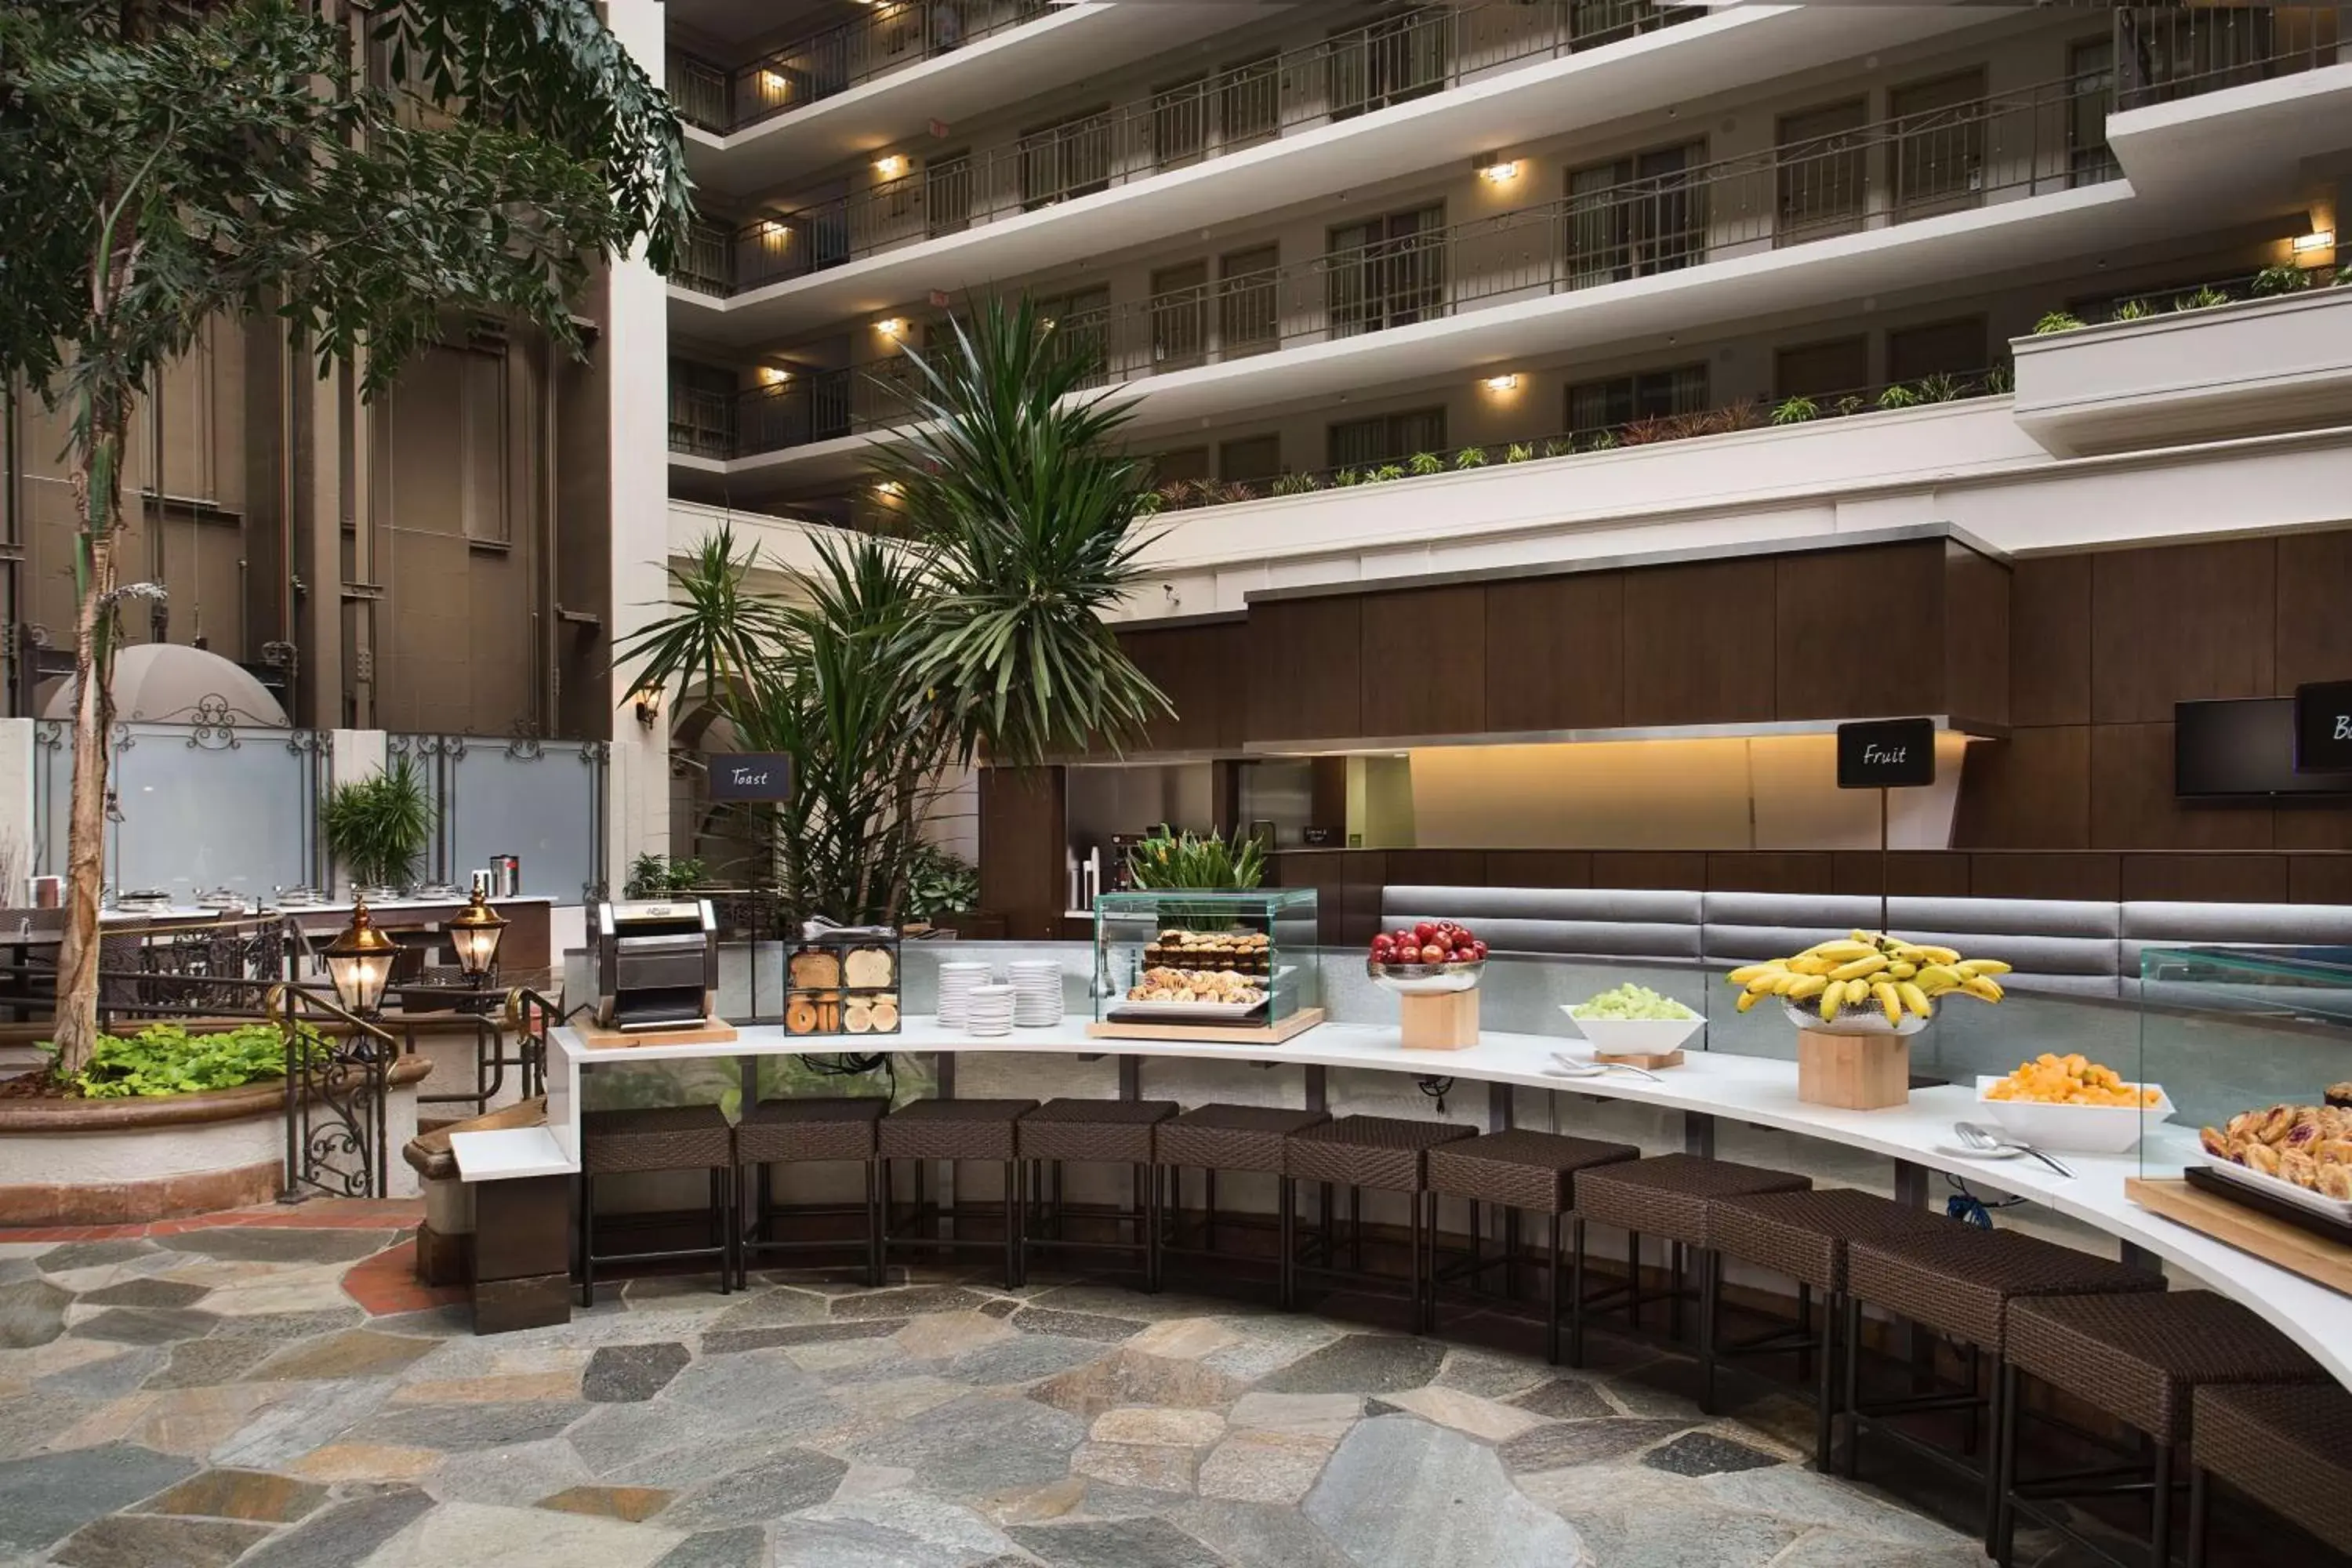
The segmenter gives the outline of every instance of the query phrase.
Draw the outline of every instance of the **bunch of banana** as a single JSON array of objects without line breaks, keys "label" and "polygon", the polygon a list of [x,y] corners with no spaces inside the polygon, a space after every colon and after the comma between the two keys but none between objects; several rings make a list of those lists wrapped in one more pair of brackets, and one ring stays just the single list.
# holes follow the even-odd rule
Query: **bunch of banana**
[{"label": "bunch of banana", "polygon": [[2011,965],[1995,959],[1963,959],[1956,950],[1857,931],[1817,944],[1792,957],[1747,965],[1730,972],[1729,982],[1743,988],[1737,1006],[1743,1013],[1768,995],[1814,1005],[1823,1022],[1833,1022],[1843,1010],[1876,1005],[1892,1026],[1899,1026],[1906,1013],[1924,1019],[1933,1016],[1936,998],[1957,991],[1992,1004],[2000,1001],[2004,992],[1995,977],[2010,972]]}]

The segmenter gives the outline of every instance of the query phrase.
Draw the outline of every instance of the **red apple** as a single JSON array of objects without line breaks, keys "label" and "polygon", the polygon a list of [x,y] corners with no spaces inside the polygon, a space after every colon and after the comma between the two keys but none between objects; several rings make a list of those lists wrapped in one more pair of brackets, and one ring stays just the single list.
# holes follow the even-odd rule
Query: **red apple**
[{"label": "red apple", "polygon": [[1394,942],[1384,934],[1375,939],[1371,945],[1371,956],[1375,961],[1384,963],[1392,961],[1396,951]]},{"label": "red apple", "polygon": [[1421,962],[1433,964],[1445,962],[1446,953],[1444,949],[1433,942],[1421,948],[1419,955]]},{"label": "red apple", "polygon": [[1485,942],[1474,940],[1472,946],[1474,958],[1477,960],[1485,960],[1488,954],[1488,946]]},{"label": "red apple", "polygon": [[1412,933],[1421,944],[1426,945],[1432,942],[1438,934],[1439,928],[1434,922],[1423,921],[1413,926]]}]

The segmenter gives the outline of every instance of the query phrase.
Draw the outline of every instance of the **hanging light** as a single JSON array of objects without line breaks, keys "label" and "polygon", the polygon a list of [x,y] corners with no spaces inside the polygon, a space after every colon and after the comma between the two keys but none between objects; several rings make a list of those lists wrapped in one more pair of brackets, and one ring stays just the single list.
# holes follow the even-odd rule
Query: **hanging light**
[{"label": "hanging light", "polygon": [[346,1011],[361,1017],[373,1017],[379,1012],[399,945],[374,925],[363,900],[355,904],[351,924],[322,954],[337,997]]},{"label": "hanging light", "polygon": [[478,986],[487,982],[495,972],[496,958],[502,933],[509,921],[488,907],[482,889],[477,887],[467,907],[446,926],[465,979]]}]

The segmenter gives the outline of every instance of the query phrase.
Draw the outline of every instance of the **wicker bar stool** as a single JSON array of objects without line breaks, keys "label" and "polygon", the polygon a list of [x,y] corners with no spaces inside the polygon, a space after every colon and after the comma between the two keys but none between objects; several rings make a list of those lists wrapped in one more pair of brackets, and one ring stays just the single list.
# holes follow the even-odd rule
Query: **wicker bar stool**
[{"label": "wicker bar stool", "polygon": [[[1155,1161],[1154,1131],[1180,1110],[1175,1101],[1055,1099],[1024,1114],[1016,1124],[1016,1143],[1024,1178],[1022,1244],[1024,1262],[1031,1247],[1130,1255],[1148,1291],[1157,1291],[1157,1207],[1147,1189]],[[1132,1175],[1132,1204],[1113,1216],[1113,1225],[1129,1227],[1130,1240],[1074,1241],[1064,1235],[1063,1164],[1068,1161],[1129,1165]],[[1037,1222],[1041,1211],[1050,1233],[1043,1233]]]},{"label": "wicker bar stool", "polygon": [[1319,1262],[1303,1266],[1295,1248],[1285,1247],[1283,1300],[1295,1303],[1297,1277],[1302,1272],[1354,1280],[1364,1279],[1360,1193],[1366,1188],[1406,1194],[1411,1213],[1409,1284],[1412,1294],[1412,1322],[1416,1332],[1426,1326],[1427,1284],[1423,1251],[1423,1195],[1425,1191],[1427,1152],[1439,1145],[1475,1136],[1476,1130],[1466,1125],[1356,1114],[1308,1126],[1288,1135],[1285,1143],[1285,1173],[1294,1184],[1302,1179],[1349,1188],[1349,1263],[1344,1268],[1338,1264],[1338,1229],[1327,1205],[1311,1238]]},{"label": "wicker bar stool", "polygon": [[[1515,1128],[1439,1145],[1427,1151],[1429,1322],[1433,1331],[1440,1289],[1449,1279],[1468,1278],[1474,1288],[1486,1270],[1504,1267],[1508,1295],[1522,1260],[1507,1242],[1502,1256],[1484,1257],[1479,1206],[1483,1203],[1533,1212],[1547,1217],[1549,1244],[1542,1259],[1547,1271],[1547,1355],[1551,1363],[1559,1363],[1563,1300],[1562,1221],[1574,1208],[1579,1173],[1639,1159],[1639,1147]],[[1449,1265],[1440,1261],[1438,1241],[1438,1200],[1449,1196],[1468,1200],[1470,1248],[1465,1258]],[[1581,1248],[1575,1253],[1566,1295],[1572,1321],[1570,1364],[1582,1364]]]},{"label": "wicker bar stool", "polygon": [[[1154,1137],[1154,1201],[1168,1209],[1155,1226],[1155,1278],[1164,1279],[1165,1258],[1173,1256],[1231,1259],[1234,1255],[1217,1249],[1216,1236],[1220,1221],[1216,1186],[1221,1173],[1268,1174],[1276,1177],[1280,1254],[1286,1255],[1292,1247],[1292,1212],[1295,1184],[1285,1169],[1285,1142],[1289,1135],[1329,1120],[1327,1112],[1210,1102],[1158,1124]],[[1181,1207],[1181,1172],[1189,1166],[1204,1172],[1204,1210],[1200,1246],[1187,1246],[1176,1228]],[[1289,1271],[1276,1263],[1284,1309],[1291,1307]],[[1226,1225],[1247,1225],[1255,1222],[1227,1218]]]},{"label": "wicker bar stool", "polygon": [[940,1225],[977,1215],[968,1205],[950,1209],[919,1203],[905,1218],[908,1226],[931,1226],[929,1237],[898,1230],[892,1214],[892,1169],[895,1160],[991,1162],[1001,1164],[1003,1179],[1002,1246],[1007,1289],[1018,1288],[1022,1275],[1019,1163],[1016,1122],[1038,1105],[1034,1100],[927,1100],[911,1103],[883,1117],[878,1124],[877,1150],[884,1209],[883,1250],[969,1250],[995,1247],[998,1244],[940,1233]]},{"label": "wicker bar stool", "polygon": [[[1864,1435],[1882,1436],[1947,1468],[1981,1479],[1984,1488],[1983,1540],[1992,1549],[2001,1479],[1997,1457],[1978,1465],[1893,1426],[1892,1417],[1934,1410],[1961,1410],[1969,1417],[1966,1451],[1973,1454],[1979,1416],[1988,1417],[1984,1430],[1998,1432],[2001,1418],[2000,1364],[2008,1354],[2008,1329],[2012,1303],[2033,1298],[2162,1291],[2162,1277],[2014,1232],[1957,1224],[1940,1230],[1883,1236],[1850,1242],[1843,1324],[1841,1329],[1845,1427],[1844,1474],[1853,1477]],[[1866,1303],[1959,1341],[1970,1350],[1965,1385],[1956,1392],[1927,1393],[1865,1405],[1858,1376],[1863,1308]],[[1979,1363],[1992,1356],[1996,1371],[1988,1389]]]},{"label": "wicker bar stool", "polygon": [[[1749,1194],[1717,1199],[1708,1209],[1709,1247],[1717,1260],[1702,1308],[1703,1377],[1702,1408],[1712,1412],[1717,1363],[1727,1355],[1792,1350],[1814,1356],[1818,1367],[1816,1464],[1823,1474],[1831,1469],[1836,1415],[1840,1407],[1837,1342],[1847,1281],[1849,1245],[1855,1240],[1933,1229],[1958,1223],[1930,1211],[1854,1189],[1833,1188]],[[1792,1329],[1727,1347],[1720,1340],[1722,1264],[1734,1260],[1789,1277],[1798,1285],[1798,1319]],[[1821,1327],[1812,1324],[1811,1300],[1813,1291],[1821,1292]]]},{"label": "wicker bar stool", "polygon": [[[1669,1244],[1670,1285],[1667,1292],[1670,1337],[1681,1339],[1688,1258],[1696,1253],[1702,1269],[1702,1295],[1713,1272],[1709,1216],[1711,1205],[1717,1199],[1810,1188],[1810,1177],[1677,1152],[1588,1171],[1579,1181],[1577,1211],[1571,1222],[1577,1269],[1582,1272],[1587,1220],[1613,1226],[1626,1232],[1627,1279],[1623,1286],[1603,1289],[1578,1308],[1608,1304],[1622,1295],[1628,1328],[1640,1332],[1643,1307],[1659,1297],[1642,1289],[1640,1268],[1643,1235],[1657,1235]],[[1712,1362],[1710,1346],[1701,1342],[1702,1362]]]},{"label": "wicker bar stool", "polygon": [[2189,1568],[2204,1568],[2211,1485],[2221,1480],[2285,1519],[2337,1548],[2352,1539],[2352,1393],[2338,1384],[2204,1384],[2193,1390],[2190,1441]]},{"label": "wicker bar stool", "polygon": [[[861,1216],[864,1232],[860,1250],[869,1288],[883,1284],[881,1203],[877,1128],[888,1107],[882,1098],[790,1098],[760,1101],[746,1110],[736,1129],[739,1198],[750,1210],[737,1253],[738,1283],[748,1285],[748,1257],[753,1253],[799,1253],[838,1250],[843,1244],[830,1239],[773,1239],[772,1233],[776,1220]],[[780,1209],[773,1202],[772,1168],[775,1163],[849,1163],[862,1166],[866,1195],[861,1205],[802,1205]],[[742,1172],[756,1167],[756,1196]]]},{"label": "wicker bar stool", "polygon": [[[579,1266],[583,1307],[594,1306],[594,1268],[600,1263],[713,1258],[719,1259],[721,1293],[729,1293],[735,1275],[735,1166],[732,1131],[716,1105],[587,1111],[582,1117],[581,1151]],[[696,1170],[709,1173],[712,1246],[601,1254],[595,1250],[594,1179],[599,1175]]]},{"label": "wicker bar stool", "polygon": [[[2190,1437],[2192,1401],[2198,1390],[2214,1385],[2306,1384],[2326,1381],[2326,1372],[2288,1339],[2242,1305],[2205,1291],[2059,1297],[2017,1301],[2010,1310],[1997,1457],[2002,1478],[1994,1555],[2004,1565],[2011,1561],[2016,1517],[2021,1510],[2063,1531],[2063,1521],[2033,1506],[2029,1499],[2146,1491],[2150,1501],[2149,1562],[2158,1568],[2169,1563],[2176,1449]],[[2028,1375],[2071,1394],[2143,1434],[2152,1447],[2150,1464],[2025,1479],[2016,1458],[2022,1378]]]}]

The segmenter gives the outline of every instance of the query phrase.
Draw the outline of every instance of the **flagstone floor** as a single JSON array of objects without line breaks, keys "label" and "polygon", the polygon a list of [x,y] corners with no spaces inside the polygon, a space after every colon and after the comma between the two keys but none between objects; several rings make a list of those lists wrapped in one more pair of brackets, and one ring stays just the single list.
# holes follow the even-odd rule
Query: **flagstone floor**
[{"label": "flagstone floor", "polygon": [[1684,1395],[1688,1363],[1605,1338],[1585,1373],[1548,1369],[1517,1322],[1450,1317],[1445,1343],[1394,1332],[1392,1305],[1333,1299],[1317,1314],[1285,1315],[1239,1301],[1041,1279],[1018,1294],[944,1275],[872,1292],[807,1275],[755,1277],[751,1292],[722,1298],[698,1279],[633,1280],[564,1327],[477,1340],[460,1307],[405,1284],[407,1245],[398,1205],[317,1205],[226,1223],[0,1241],[0,1564],[54,1563],[85,1568],[1975,1568],[1983,1558],[1965,1536],[1873,1490],[1811,1472],[1807,1408],[1767,1394],[1733,1419],[1705,1419]]}]

